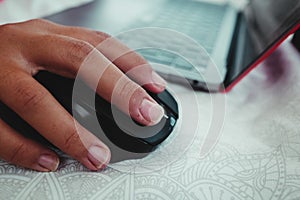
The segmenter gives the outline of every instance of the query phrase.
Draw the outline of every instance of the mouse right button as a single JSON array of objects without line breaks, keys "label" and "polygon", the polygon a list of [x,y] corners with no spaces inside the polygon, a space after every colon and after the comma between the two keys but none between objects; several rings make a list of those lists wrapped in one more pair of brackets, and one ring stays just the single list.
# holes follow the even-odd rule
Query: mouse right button
[{"label": "mouse right button", "polygon": [[172,96],[172,95],[166,90],[162,92],[157,94],[152,93],[151,95],[156,101],[161,102],[164,106],[165,107],[166,107],[172,111],[176,118],[178,118],[178,105],[176,101]]}]

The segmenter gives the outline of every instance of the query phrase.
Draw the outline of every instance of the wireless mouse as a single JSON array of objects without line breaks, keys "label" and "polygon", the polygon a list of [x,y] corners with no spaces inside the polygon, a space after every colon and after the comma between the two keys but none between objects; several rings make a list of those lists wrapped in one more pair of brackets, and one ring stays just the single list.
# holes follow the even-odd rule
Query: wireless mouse
[{"label": "wireless mouse", "polygon": [[[85,99],[88,95],[82,94],[76,98],[72,98],[73,93],[74,79],[67,78],[45,71],[41,71],[34,78],[50,91],[54,97],[58,100],[67,111],[75,116],[76,120],[83,123],[83,126],[97,136],[102,134],[97,133],[103,131],[108,140],[119,148],[123,150],[135,153],[148,153],[152,151],[170,135],[176,124],[178,117],[178,106],[176,101],[170,93],[166,90],[159,94],[149,93],[165,110],[165,114],[161,121],[157,125],[151,126],[144,126],[137,123],[130,117],[102,98],[94,93],[89,87],[82,83],[80,87],[80,91],[93,94],[95,97],[95,102],[94,106],[88,104],[89,100]],[[31,138],[47,143],[48,142],[15,113],[1,102],[0,109],[1,118],[12,127],[16,129],[19,132]],[[92,116],[96,116],[97,122],[92,122]],[[101,129],[95,129],[94,127],[100,125]]]}]

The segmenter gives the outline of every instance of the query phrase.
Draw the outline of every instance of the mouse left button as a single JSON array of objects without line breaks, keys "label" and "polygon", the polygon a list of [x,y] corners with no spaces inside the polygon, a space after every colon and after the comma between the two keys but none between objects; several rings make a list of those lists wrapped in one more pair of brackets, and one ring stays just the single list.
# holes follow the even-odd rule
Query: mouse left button
[{"label": "mouse left button", "polygon": [[178,105],[176,101],[172,95],[166,90],[162,92],[157,94],[151,93],[150,94],[156,101],[162,104],[163,104],[163,106],[171,110],[173,114],[174,114],[177,119],[178,117]]}]

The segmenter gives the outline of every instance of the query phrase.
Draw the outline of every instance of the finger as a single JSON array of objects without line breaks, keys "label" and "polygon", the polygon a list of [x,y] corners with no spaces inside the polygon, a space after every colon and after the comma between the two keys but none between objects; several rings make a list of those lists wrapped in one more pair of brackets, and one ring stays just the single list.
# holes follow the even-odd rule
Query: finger
[{"label": "finger", "polygon": [[92,134],[77,123],[72,117],[54,98],[48,91],[29,75],[22,71],[16,70],[12,72],[2,76],[0,80],[0,99],[18,114],[42,135],[53,144],[69,155],[83,163],[88,169],[96,170],[104,166],[109,162],[110,156],[110,151],[105,145]]},{"label": "finger", "polygon": [[0,158],[1,158],[11,163],[24,167],[36,170],[45,172],[50,171],[54,171],[58,168],[59,160],[55,153],[39,144],[38,143],[24,137],[19,134],[0,119]]},{"label": "finger", "polygon": [[[91,44],[95,47],[104,55],[131,78],[141,85],[142,85],[147,89],[153,92],[161,92],[165,89],[166,85],[166,81],[162,78],[154,71],[149,63],[140,55],[119,41],[115,38],[111,37],[107,34],[100,32],[78,27],[71,27],[58,25],[57,27],[52,30],[56,33],[75,38],[81,40],[85,41]],[[138,71],[133,69],[139,67]]]},{"label": "finger", "polygon": [[[164,113],[163,108],[156,103],[149,95],[147,92],[123,74],[123,72],[107,59],[103,54],[86,42],[68,37],[55,35],[44,37],[36,38],[32,45],[39,47],[31,51],[29,57],[40,65],[45,66],[47,70],[63,75],[75,76],[77,74],[91,87],[100,95],[108,101],[114,104],[123,111],[129,114],[137,121],[146,125],[153,125],[159,122]],[[114,96],[118,98],[113,98]]]},{"label": "finger", "polygon": [[[44,48],[45,41],[42,40],[46,37],[49,37],[49,33],[54,33],[56,34],[74,38],[81,40],[83,42],[74,45],[75,52],[78,48],[82,48],[79,53],[83,51],[85,52],[90,50],[86,45],[82,44],[84,41],[96,47],[108,58],[117,66],[130,77],[134,80],[141,85],[143,85],[146,89],[156,93],[161,92],[165,89],[166,83],[152,68],[149,64],[143,57],[136,53],[120,42],[116,39],[109,36],[109,35],[102,32],[76,27],[70,27],[56,24],[46,20],[38,19],[27,21],[26,22],[18,23],[18,26],[25,30],[29,27],[31,31],[33,26],[35,28],[35,32],[44,36],[41,41],[39,39],[39,45],[32,50],[37,52],[40,51],[40,48]],[[36,38],[25,40],[24,43],[29,42],[24,46],[33,46],[32,41],[37,41]],[[69,74],[70,70],[62,74],[62,75],[73,78],[74,74]],[[49,65],[57,63],[56,62],[55,58],[49,61]],[[25,48],[25,54],[33,51],[28,51]],[[40,60],[46,61],[41,56]],[[131,70],[139,66],[139,69]],[[79,56],[72,59],[76,59],[81,56]],[[60,56],[63,57],[64,53]]]}]

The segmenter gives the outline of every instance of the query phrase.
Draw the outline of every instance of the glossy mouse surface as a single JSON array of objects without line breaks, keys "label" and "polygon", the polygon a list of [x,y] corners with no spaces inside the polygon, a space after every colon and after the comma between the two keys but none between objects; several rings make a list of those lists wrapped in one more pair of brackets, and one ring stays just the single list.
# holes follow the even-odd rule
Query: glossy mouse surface
[{"label": "glossy mouse surface", "polygon": [[[89,101],[85,99],[87,95],[81,94],[79,97],[72,100],[74,81],[75,80],[66,78],[47,72],[40,72],[34,77],[52,93],[52,94],[64,107],[71,114],[90,131],[98,137],[98,132],[103,131],[108,140],[119,148],[120,148],[126,151],[137,153],[148,153],[152,151],[170,135],[176,124],[178,117],[178,107],[177,103],[170,93],[166,90],[160,94],[148,93],[165,109],[165,114],[161,121],[157,125],[151,126],[143,126],[136,123],[128,116],[97,95],[96,96],[94,106],[90,105]],[[0,108],[1,118],[11,126],[21,133],[38,140],[44,140],[38,133],[6,106],[0,102],[1,103]],[[82,85],[81,91],[95,93],[89,88],[83,84]],[[96,116],[97,122],[92,122],[92,116]],[[93,128],[100,125],[101,130]]]}]

